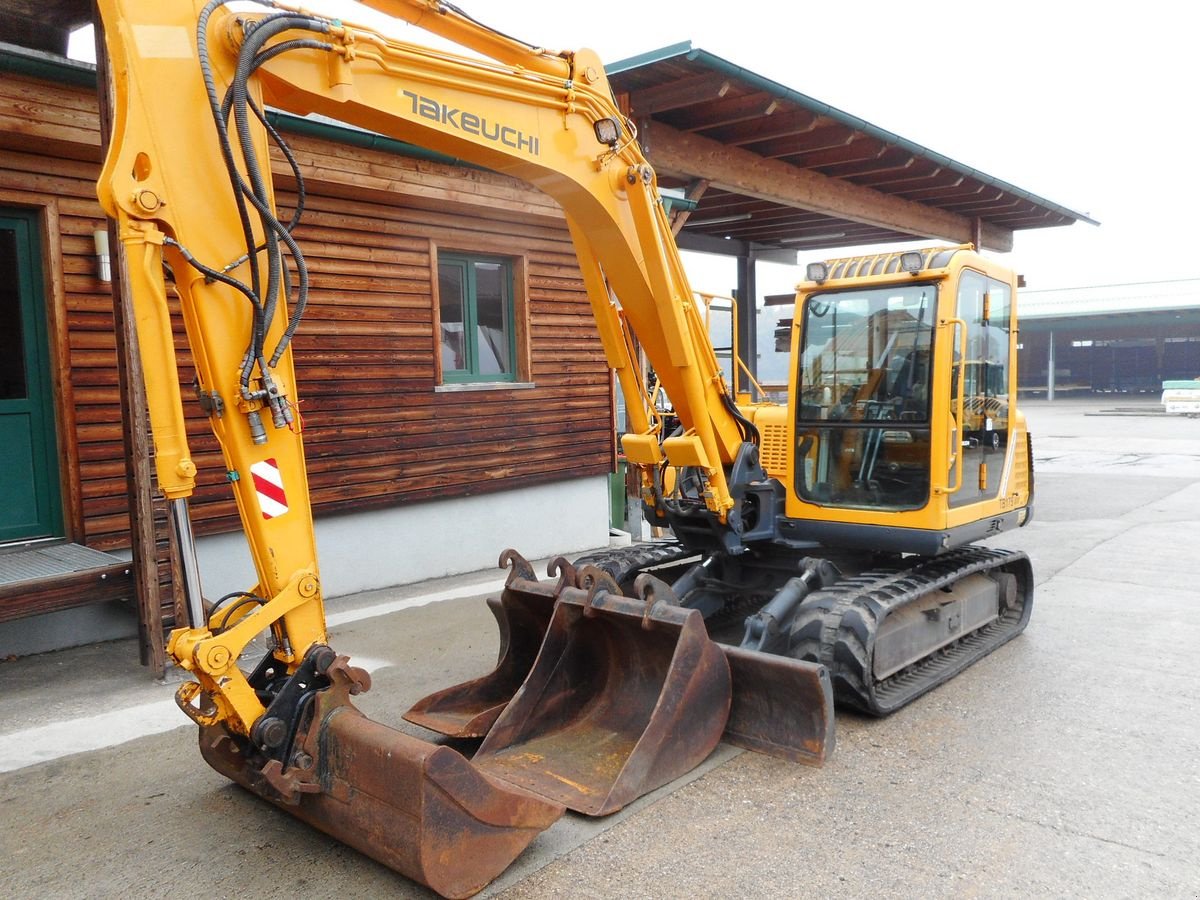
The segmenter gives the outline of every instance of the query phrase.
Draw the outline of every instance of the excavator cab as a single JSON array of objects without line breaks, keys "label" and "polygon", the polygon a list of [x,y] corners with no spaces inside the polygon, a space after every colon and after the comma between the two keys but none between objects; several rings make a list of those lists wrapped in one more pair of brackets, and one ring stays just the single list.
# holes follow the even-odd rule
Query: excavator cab
[{"label": "excavator cab", "polygon": [[932,555],[1021,524],[1027,516],[1029,463],[1023,419],[1010,414],[1010,399],[1015,393],[1015,278],[965,246],[833,260],[809,266],[809,281],[799,287],[792,339],[792,409],[786,427],[791,430],[786,515],[802,536],[833,544]]}]

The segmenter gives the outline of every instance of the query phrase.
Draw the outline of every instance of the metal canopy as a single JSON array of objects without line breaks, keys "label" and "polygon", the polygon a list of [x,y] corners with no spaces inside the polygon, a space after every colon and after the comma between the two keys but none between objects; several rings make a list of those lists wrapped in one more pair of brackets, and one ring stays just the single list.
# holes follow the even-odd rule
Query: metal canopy
[{"label": "metal canopy", "polygon": [[700,202],[687,216],[680,239],[701,235],[751,246],[809,250],[934,237],[959,241],[973,240],[993,249],[1011,250],[1012,231],[1089,222],[1094,220],[948,158],[691,45],[690,41],[614,63],[608,69],[611,84],[639,129],[639,135],[664,187],[681,189]]}]

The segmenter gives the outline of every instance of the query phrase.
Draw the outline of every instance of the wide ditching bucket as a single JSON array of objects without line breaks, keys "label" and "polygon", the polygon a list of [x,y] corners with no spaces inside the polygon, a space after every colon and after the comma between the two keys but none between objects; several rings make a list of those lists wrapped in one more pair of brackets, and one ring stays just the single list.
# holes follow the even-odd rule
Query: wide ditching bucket
[{"label": "wide ditching bucket", "polygon": [[539,654],[527,678],[495,722],[473,759],[477,769],[592,817],[606,815],[696,767],[716,747],[726,726],[731,700],[729,667],[720,648],[709,638],[700,612],[654,601],[653,595],[637,599],[622,596],[617,585],[602,571],[587,566],[578,575],[582,587],[562,587]]},{"label": "wide ditching bucket", "polygon": [[555,822],[564,812],[563,805],[487,775],[450,747],[427,743],[366,718],[350,703],[349,695],[369,686],[369,677],[339,657],[328,668],[329,687],[316,693],[286,766],[276,759],[265,760],[250,746],[218,725],[201,726],[201,754],[215,770],[304,821],[448,898],[468,897],[499,876],[538,834]]}]

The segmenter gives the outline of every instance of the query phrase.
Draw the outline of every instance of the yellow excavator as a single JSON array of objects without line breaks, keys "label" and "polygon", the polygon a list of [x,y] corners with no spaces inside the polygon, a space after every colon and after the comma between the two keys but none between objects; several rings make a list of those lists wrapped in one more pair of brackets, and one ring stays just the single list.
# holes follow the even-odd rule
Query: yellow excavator
[{"label": "yellow excavator", "polygon": [[[478,53],[465,56],[414,45],[281,3],[235,12],[222,0],[99,0],[110,68],[114,127],[97,192],[118,227],[149,401],[157,474],[177,532],[189,624],[170,634],[169,656],[195,677],[177,691],[179,707],[199,725],[202,757],[230,779],[446,897],[468,896],[486,885],[567,809],[603,816],[695,767],[723,740],[788,759],[819,764],[833,748],[833,703],[884,716],[932,688],[1023,630],[1031,612],[1032,576],[1026,556],[971,545],[1029,520],[1033,492],[1029,433],[1016,406],[1015,277],[966,245],[842,259],[810,265],[782,335],[791,357],[787,401],[774,403],[734,366],[747,391],[731,391],[681,265],[655,178],[593,52],[544,52],[484,26],[440,0],[371,0],[366,4]],[[300,169],[266,110],[323,115],[524,179],[557,200],[564,212],[605,353],[627,400],[629,426],[621,447],[638,474],[645,514],[674,538],[552,563],[544,580],[513,550],[503,552],[508,586],[490,603],[503,637],[496,670],[420,700],[405,717],[437,733],[482,739],[474,755],[366,719],[352,704],[371,678],[329,646],[296,406],[299,395],[289,342],[302,323],[309,281],[302,248],[292,235],[304,202],[286,222],[277,216],[267,154],[275,143],[303,185]],[[220,443],[259,581],[213,603],[202,595],[187,506],[197,472],[188,447],[172,323],[175,292],[196,369],[198,399]],[[662,391],[652,398],[639,356],[644,353]],[[266,633],[270,649],[246,663],[255,638]]]}]

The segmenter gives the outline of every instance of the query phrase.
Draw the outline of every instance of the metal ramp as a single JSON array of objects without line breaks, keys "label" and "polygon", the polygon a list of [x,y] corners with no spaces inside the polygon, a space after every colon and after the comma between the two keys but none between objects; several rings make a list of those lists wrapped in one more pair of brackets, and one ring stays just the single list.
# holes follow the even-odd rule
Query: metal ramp
[{"label": "metal ramp", "polygon": [[132,563],[112,554],[68,542],[48,542],[24,543],[0,547],[0,622],[104,600],[133,598]]},{"label": "metal ramp", "polygon": [[127,561],[105,552],[70,543],[28,545],[23,543],[9,548],[0,548],[0,585],[70,574],[98,568],[130,565]]}]

